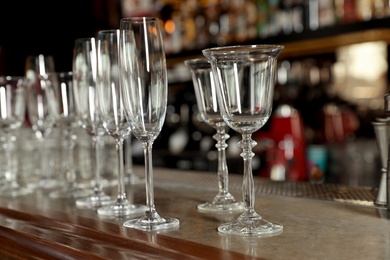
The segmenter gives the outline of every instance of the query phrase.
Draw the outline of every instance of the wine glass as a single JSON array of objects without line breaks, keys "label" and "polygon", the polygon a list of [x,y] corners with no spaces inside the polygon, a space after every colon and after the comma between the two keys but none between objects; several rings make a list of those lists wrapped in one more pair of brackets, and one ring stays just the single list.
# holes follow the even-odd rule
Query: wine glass
[{"label": "wine glass", "polygon": [[17,162],[18,158],[17,154],[12,152],[17,152],[15,145],[15,138],[14,136],[15,130],[19,129],[24,122],[26,109],[26,96],[27,78],[20,76],[0,76],[0,128],[6,142],[4,147],[6,168],[4,172],[4,176],[0,176],[2,180],[0,187],[0,196],[17,197],[15,196],[25,195],[33,191],[27,187],[20,185],[18,181],[18,175]]},{"label": "wine glass", "polygon": [[98,99],[96,94],[97,66],[97,58],[96,41],[94,37],[90,37],[86,38],[79,38],[75,40],[73,56],[72,70],[73,76],[73,83],[77,116],[81,125],[91,137],[91,166],[95,180],[93,184],[93,195],[83,198],[76,199],[76,206],[86,208],[96,208],[114,203],[115,199],[105,194],[102,188],[102,184],[100,179],[101,171],[101,163],[98,158],[99,154],[98,150],[102,141],[101,139],[105,132],[103,128],[100,116],[98,112]]},{"label": "wine glass", "polygon": [[144,214],[141,218],[128,220],[123,224],[124,226],[148,231],[174,229],[179,227],[179,219],[168,217],[161,217],[156,210],[154,200],[153,170],[152,155],[152,147],[155,140],[161,131],[165,118],[167,106],[167,74],[165,54],[160,26],[160,20],[153,17],[133,17],[131,18],[123,18],[120,22],[121,37],[120,44],[120,57],[121,61],[120,65],[121,85],[123,89],[123,101],[126,112],[131,125],[131,130],[133,134],[142,144],[144,149],[145,167],[146,204],[147,208]]},{"label": "wine glass", "polygon": [[131,134],[130,122],[126,118],[122,100],[122,91],[120,87],[119,66],[119,40],[120,30],[103,30],[98,32],[97,39],[98,43],[97,48],[97,94],[99,101],[99,110],[103,123],[104,128],[115,140],[118,164],[118,194],[115,204],[101,207],[97,211],[99,215],[108,216],[123,216],[145,212],[145,206],[141,205],[130,204],[126,196],[125,186],[124,171],[125,166],[123,145],[125,138]]},{"label": "wine glass", "polygon": [[62,72],[60,73],[48,73],[48,82],[53,87],[49,88],[53,91],[48,96],[55,112],[55,126],[61,129],[64,142],[64,152],[66,152],[64,159],[66,167],[65,174],[66,185],[60,189],[50,193],[50,197],[55,198],[73,198],[84,197],[91,193],[88,190],[77,187],[76,178],[76,173],[74,167],[74,151],[75,143],[73,139],[73,133],[72,129],[76,126],[77,121],[76,119],[75,100],[73,86],[73,77],[72,72]]},{"label": "wine glass", "polygon": [[241,46],[229,46],[204,49],[202,52],[210,62],[215,76],[218,100],[221,114],[226,124],[231,128],[242,135],[242,139],[238,144],[243,151],[240,155],[243,159],[244,164],[243,183],[242,187],[243,195],[243,199],[246,205],[246,210],[240,215],[236,221],[222,224],[218,228],[219,232],[225,234],[233,234],[245,236],[271,236],[279,234],[284,230],[281,224],[269,222],[256,213],[254,208],[255,202],[255,194],[252,169],[252,159],[254,155],[252,148],[257,144],[251,137],[254,132],[258,130],[266,123],[272,113],[273,93],[275,81],[275,70],[277,58],[283,49],[283,46],[277,45],[243,45]]},{"label": "wine glass", "polygon": [[29,81],[28,79],[27,96],[27,104],[28,118],[32,128],[40,144],[39,146],[40,152],[40,172],[38,186],[44,189],[51,189],[59,186],[62,184],[55,174],[49,166],[51,152],[48,146],[47,137],[52,133],[55,122],[55,114],[54,107],[49,102],[49,97],[52,87],[47,74],[41,75],[32,73],[28,73]]},{"label": "wine glass", "polygon": [[228,190],[228,169],[226,159],[226,150],[227,146],[226,141],[230,136],[226,133],[226,126],[220,113],[217,102],[216,85],[210,62],[205,58],[197,58],[184,61],[185,65],[189,68],[192,76],[193,85],[197,102],[199,112],[203,121],[216,130],[217,132],[213,137],[217,142],[216,147],[218,150],[218,167],[217,176],[219,189],[217,194],[211,202],[206,202],[198,205],[197,207],[199,211],[209,212],[232,211],[243,211],[246,205],[242,202],[237,202],[234,197]]}]

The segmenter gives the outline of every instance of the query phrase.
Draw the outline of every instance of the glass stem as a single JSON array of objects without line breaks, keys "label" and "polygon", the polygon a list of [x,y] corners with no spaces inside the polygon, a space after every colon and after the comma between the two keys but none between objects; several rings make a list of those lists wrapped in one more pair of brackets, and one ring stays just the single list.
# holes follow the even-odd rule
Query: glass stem
[{"label": "glass stem", "polygon": [[131,135],[129,135],[125,140],[125,146],[124,150],[125,156],[125,175],[124,180],[125,178],[125,183],[133,184],[136,182],[137,178],[138,177],[134,174],[133,163],[132,143]]},{"label": "glass stem", "polygon": [[218,170],[217,175],[218,179],[219,195],[224,195],[228,194],[228,169],[226,159],[226,149],[228,146],[226,142],[226,140],[230,137],[225,131],[225,124],[221,122],[216,125],[217,134],[213,135],[213,137],[217,142],[218,143],[214,146],[218,149]]},{"label": "glass stem", "polygon": [[120,204],[126,200],[126,196],[124,178],[124,162],[123,145],[124,139],[122,138],[117,138],[116,141],[116,147],[118,162],[118,190],[117,203],[121,203]]},{"label": "glass stem", "polygon": [[242,193],[243,191],[243,200],[245,203],[247,211],[254,211],[255,198],[254,189],[254,184],[252,168],[252,159],[255,155],[252,151],[252,149],[257,143],[251,139],[251,134],[242,134],[242,140],[238,144],[243,151],[240,155],[243,159],[244,163],[243,184]]},{"label": "glass stem", "polygon": [[12,135],[8,135],[5,142],[5,146],[4,148],[7,166],[7,168],[5,172],[5,185],[9,187],[14,187],[18,186],[17,181],[17,171],[16,167],[17,165],[16,161],[17,157],[12,155],[15,149],[13,137]]},{"label": "glass stem", "polygon": [[65,143],[66,158],[64,158],[66,163],[66,169],[65,178],[69,187],[71,188],[74,187],[76,180],[76,175],[73,167],[74,165],[74,151],[75,143],[73,142],[72,135],[72,131],[70,127],[65,126],[63,129],[63,136]]},{"label": "glass stem", "polygon": [[95,135],[92,136],[91,151],[91,168],[93,175],[94,173],[95,183],[93,189],[94,194],[100,194],[100,193],[102,189],[100,180],[101,178],[100,174],[101,166],[99,155],[99,147],[100,137]]},{"label": "glass stem", "polygon": [[130,179],[133,172],[133,168],[132,151],[132,145],[131,136],[127,136],[129,137],[125,140],[126,147],[125,148],[125,157],[126,173],[129,177]]},{"label": "glass stem", "polygon": [[146,205],[149,209],[148,212],[152,214],[155,212],[154,197],[153,173],[152,154],[152,146],[153,142],[149,141],[147,141],[143,143],[144,150],[145,164],[145,177],[146,197]]},{"label": "glass stem", "polygon": [[48,140],[46,140],[43,136],[39,138],[40,143],[41,141],[40,149],[41,157],[40,161],[41,169],[41,175],[42,185],[45,187],[51,184],[50,174],[49,170],[50,164],[49,165],[50,158],[49,160],[50,154],[50,150],[47,144]]}]

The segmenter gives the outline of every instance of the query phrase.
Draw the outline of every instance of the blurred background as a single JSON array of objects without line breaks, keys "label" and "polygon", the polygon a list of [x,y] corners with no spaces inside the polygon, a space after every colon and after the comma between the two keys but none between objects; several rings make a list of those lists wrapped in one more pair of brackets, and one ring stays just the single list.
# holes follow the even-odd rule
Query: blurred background
[{"label": "blurred background", "polygon": [[[26,56],[42,54],[54,56],[56,71],[71,71],[74,39],[83,37],[94,36],[99,29],[119,28],[119,22],[122,17],[141,15],[151,15],[160,17],[164,28],[169,81],[169,104],[164,128],[154,145],[154,165],[159,166],[193,170],[216,171],[217,159],[213,129],[202,122],[198,115],[195,96],[189,71],[184,65],[184,60],[202,56],[201,50],[207,47],[242,44],[283,44],[285,48],[278,62],[277,79],[274,97],[274,111],[266,126],[253,135],[258,144],[254,149],[256,155],[253,161],[254,174],[278,181],[304,181],[338,183],[358,186],[365,185],[377,187],[380,180],[381,163],[372,122],[379,117],[386,117],[384,110],[384,95],[388,92],[389,72],[388,68],[390,35],[390,10],[388,1],[380,0],[194,0],[78,0],[56,1],[43,0],[39,1],[2,1],[0,5],[0,75],[24,75]],[[237,143],[240,139],[239,134],[229,131],[230,137],[227,150],[229,173],[240,174],[242,170],[242,161]],[[143,165],[143,151],[138,142],[133,142],[134,163]]]}]

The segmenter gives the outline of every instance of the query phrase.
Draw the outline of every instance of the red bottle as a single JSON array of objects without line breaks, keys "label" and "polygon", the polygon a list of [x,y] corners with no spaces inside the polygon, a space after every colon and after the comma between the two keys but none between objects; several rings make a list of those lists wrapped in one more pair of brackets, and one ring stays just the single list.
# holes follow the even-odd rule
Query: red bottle
[{"label": "red bottle", "polygon": [[286,180],[297,181],[307,181],[306,152],[306,147],[303,123],[301,116],[297,110],[288,105],[281,105],[275,111],[269,121],[270,125],[267,130],[257,132],[254,136],[254,138],[257,142],[262,143],[267,140],[273,142],[265,142],[268,143],[274,144],[265,148],[265,166],[260,170],[259,175],[263,177],[268,177],[273,180],[282,181]]}]

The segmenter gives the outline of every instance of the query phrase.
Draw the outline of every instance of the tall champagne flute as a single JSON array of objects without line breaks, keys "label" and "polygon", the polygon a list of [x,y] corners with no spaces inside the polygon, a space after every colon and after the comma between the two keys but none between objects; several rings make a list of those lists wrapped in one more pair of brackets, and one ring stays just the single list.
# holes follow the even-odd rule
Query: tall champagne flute
[{"label": "tall champagne flute", "polygon": [[121,86],[124,92],[124,104],[128,118],[130,122],[132,132],[137,139],[142,142],[144,149],[145,167],[146,204],[147,208],[142,218],[127,220],[123,226],[149,231],[161,230],[175,228],[179,228],[179,219],[168,217],[161,217],[156,210],[154,200],[153,170],[152,155],[152,148],[154,141],[160,133],[165,119],[167,106],[167,75],[165,54],[159,20],[153,17],[134,17],[121,19],[120,24],[121,35],[120,48]]},{"label": "tall champagne flute", "polygon": [[202,120],[210,126],[214,128],[217,132],[213,137],[217,142],[216,147],[218,150],[218,170],[217,175],[219,191],[212,201],[199,204],[197,207],[199,211],[209,212],[232,211],[243,211],[245,208],[245,204],[241,201],[238,203],[228,189],[228,169],[226,159],[226,151],[227,146],[226,141],[230,136],[226,133],[226,125],[220,113],[217,100],[215,81],[210,62],[205,58],[198,58],[196,59],[185,60],[185,65],[189,68],[191,73],[198,107]]},{"label": "tall champagne flute", "polygon": [[122,100],[122,91],[120,87],[119,68],[119,40],[120,30],[103,30],[98,32],[97,39],[98,43],[97,58],[98,63],[97,74],[97,94],[99,101],[99,110],[103,123],[104,128],[115,140],[118,164],[118,192],[116,204],[100,207],[97,211],[99,215],[112,216],[123,216],[145,212],[145,206],[132,204],[128,200],[126,196],[125,185],[124,170],[125,166],[123,145],[125,138],[131,134],[130,122],[126,118]]},{"label": "tall champagne flute", "polygon": [[66,165],[64,174],[66,182],[65,186],[50,193],[50,197],[55,198],[73,198],[84,197],[90,194],[88,190],[77,187],[76,178],[76,174],[74,166],[74,151],[75,143],[73,139],[73,128],[77,126],[74,91],[73,86],[73,77],[72,72],[65,72],[57,73],[48,73],[48,83],[52,86],[51,91],[52,89],[51,95],[48,96],[55,112],[55,126],[61,129],[63,138],[65,144],[63,147],[63,152],[65,152],[64,160]]},{"label": "tall champagne flute", "polygon": [[81,125],[91,137],[91,166],[95,179],[93,186],[93,195],[83,198],[76,199],[76,206],[86,208],[96,208],[114,203],[115,199],[105,194],[102,188],[101,177],[101,163],[98,158],[98,154],[102,136],[106,132],[103,128],[101,119],[98,110],[98,100],[96,92],[97,68],[97,58],[96,41],[94,37],[87,38],[79,38],[75,40],[72,69],[73,77],[73,84],[75,97],[77,116]]},{"label": "tall champagne flute", "polygon": [[275,70],[277,59],[284,46],[274,45],[253,45],[247,46],[243,45],[241,46],[232,46],[204,49],[203,53],[211,63],[214,75],[217,82],[217,93],[221,114],[225,122],[228,126],[242,135],[242,139],[238,144],[243,150],[241,156],[244,162],[243,184],[242,188],[243,194],[243,199],[246,205],[246,210],[240,215],[236,221],[219,225],[218,230],[220,233],[240,235],[245,236],[270,236],[279,234],[284,230],[281,224],[269,222],[256,213],[255,208],[255,194],[252,169],[252,159],[254,155],[252,148],[257,144],[251,137],[254,132],[258,130],[266,123],[270,116],[272,111],[273,95],[275,80]]},{"label": "tall champagne flute", "polygon": [[0,76],[0,135],[4,135],[5,145],[4,149],[5,155],[6,168],[4,171],[4,175],[0,176],[1,183],[0,188],[0,196],[14,197],[29,194],[33,190],[19,184],[18,177],[17,161],[19,157],[15,152],[17,152],[15,145],[15,140],[14,136],[15,130],[19,129],[24,122],[26,109],[26,95],[27,81],[25,77],[19,76]]}]

